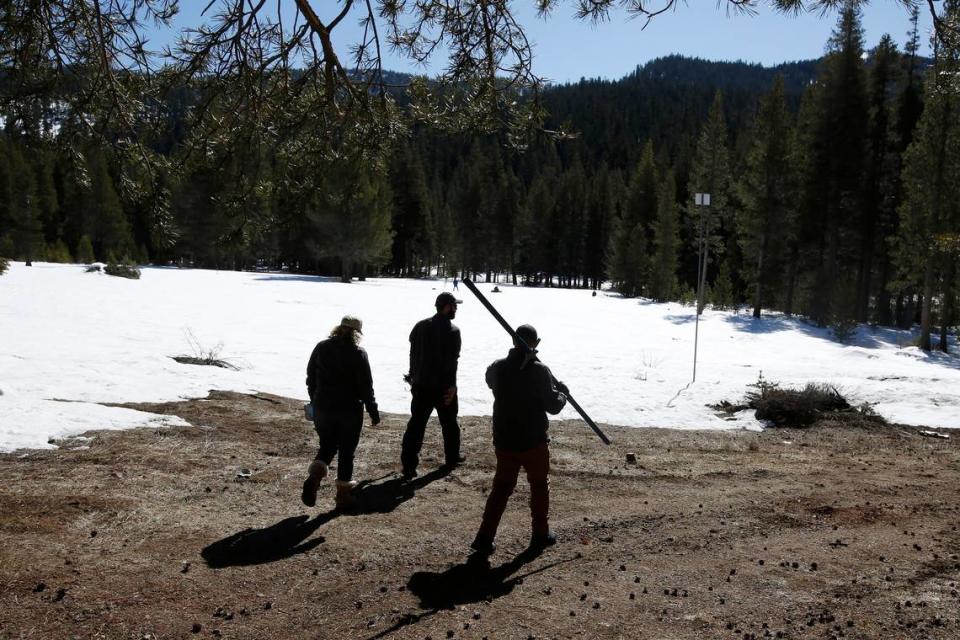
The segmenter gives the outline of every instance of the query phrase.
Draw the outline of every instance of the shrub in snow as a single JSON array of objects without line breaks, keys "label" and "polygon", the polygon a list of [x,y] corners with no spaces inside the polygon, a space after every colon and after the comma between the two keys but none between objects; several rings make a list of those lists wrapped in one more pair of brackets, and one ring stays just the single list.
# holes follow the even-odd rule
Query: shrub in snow
[{"label": "shrub in snow", "polygon": [[0,275],[2,275],[8,268],[8,262],[6,258],[2,257],[0,257]]},{"label": "shrub in snow", "polygon": [[193,353],[192,355],[183,355],[171,356],[177,363],[207,366],[213,366],[238,371],[239,367],[225,359],[221,359],[221,352],[224,344],[220,343],[211,348],[207,348],[203,346],[195,335],[190,329],[185,329],[185,335],[186,339]]},{"label": "shrub in snow", "polygon": [[89,265],[85,268],[85,272],[89,273],[94,272],[100,272],[101,270],[101,265],[99,264],[92,264],[90,265]]},{"label": "shrub in snow", "polygon": [[88,264],[93,262],[95,258],[91,238],[87,235],[83,235],[80,239],[77,246],[76,255],[77,261],[81,263]]},{"label": "shrub in snow", "polygon": [[748,405],[756,410],[756,419],[770,421],[774,426],[789,427],[805,427],[815,423],[822,413],[851,410],[849,403],[841,396],[837,390],[824,384],[809,383],[802,389],[782,389],[772,384],[760,385],[757,391],[752,391],[747,394]]},{"label": "shrub in snow", "polygon": [[72,263],[72,257],[68,248],[62,240],[58,239],[55,243],[47,245],[46,250],[46,261],[54,263]]},{"label": "shrub in snow", "polygon": [[831,332],[838,341],[844,343],[848,342],[855,336],[858,325],[857,321],[853,317],[842,315],[837,315],[831,320],[830,325]]},{"label": "shrub in snow", "polygon": [[104,272],[108,275],[132,279],[139,279],[141,275],[140,271],[137,267],[129,265],[114,263],[106,265]]}]

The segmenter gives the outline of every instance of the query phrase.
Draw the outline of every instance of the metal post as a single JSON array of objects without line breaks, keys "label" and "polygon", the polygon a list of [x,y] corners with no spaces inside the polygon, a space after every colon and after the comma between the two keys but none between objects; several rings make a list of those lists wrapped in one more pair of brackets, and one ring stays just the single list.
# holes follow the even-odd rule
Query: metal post
[{"label": "metal post", "polygon": [[[704,216],[702,210],[699,219],[699,225],[697,283],[697,297],[695,311],[695,336],[692,383],[696,381],[696,375],[698,344],[698,334],[700,310],[702,306],[702,295],[705,282],[706,264],[706,240],[704,237]],[[695,193],[695,206],[700,207],[709,207],[710,203],[710,193]]]}]

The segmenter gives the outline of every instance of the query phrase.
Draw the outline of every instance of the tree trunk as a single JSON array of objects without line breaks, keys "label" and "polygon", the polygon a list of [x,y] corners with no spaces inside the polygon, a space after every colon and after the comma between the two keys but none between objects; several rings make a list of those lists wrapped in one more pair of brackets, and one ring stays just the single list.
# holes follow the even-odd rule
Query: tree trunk
[{"label": "tree trunk", "polygon": [[762,303],[762,284],[763,262],[768,244],[768,234],[764,233],[760,251],[758,255],[757,268],[755,279],[755,295],[754,302],[753,317],[758,319],[761,317]]},{"label": "tree trunk", "polygon": [[891,297],[888,287],[890,276],[890,262],[888,257],[884,251],[881,258],[881,263],[878,287],[879,291],[877,305],[876,319],[879,324],[884,326],[888,326],[892,324],[891,311],[890,307]]},{"label": "tree trunk", "polygon": [[788,269],[788,278],[786,298],[784,311],[787,316],[791,316],[793,313],[794,300],[796,287],[796,283],[798,275],[798,255],[799,251],[797,243],[794,243],[791,249],[790,262]]},{"label": "tree trunk", "polygon": [[940,320],[940,337],[939,350],[945,353],[949,353],[948,334],[948,329],[953,323],[955,299],[953,283],[956,276],[956,262],[954,258],[948,257],[948,264],[944,280],[943,303]]},{"label": "tree trunk", "polygon": [[931,312],[934,275],[932,259],[928,258],[924,273],[923,296],[921,315],[921,325],[920,348],[927,352],[931,351]]},{"label": "tree trunk", "polygon": [[706,302],[704,299],[704,292],[706,281],[707,266],[709,258],[709,244],[704,249],[703,258],[701,268],[701,272],[698,276],[698,289],[697,314],[702,315]]}]

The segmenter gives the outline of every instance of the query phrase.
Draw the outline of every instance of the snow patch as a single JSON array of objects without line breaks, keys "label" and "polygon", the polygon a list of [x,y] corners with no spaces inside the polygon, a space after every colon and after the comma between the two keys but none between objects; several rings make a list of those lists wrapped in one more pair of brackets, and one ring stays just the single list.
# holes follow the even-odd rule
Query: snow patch
[{"label": "snow patch", "polygon": [[[345,285],[327,278],[291,274],[144,268],[140,281],[89,277],[82,266],[36,263],[30,268],[15,263],[0,284],[0,450],[47,446],[47,440],[94,429],[183,424],[179,419],[105,406],[97,403],[159,402],[206,396],[210,389],[271,393],[305,399],[305,366],[313,346],[347,313],[361,317],[381,411],[407,414],[410,393],[402,378],[408,366],[408,333],[415,322],[432,314],[435,295],[451,286],[451,281],[375,279]],[[694,325],[694,308],[607,295],[592,297],[590,291],[514,287],[502,284],[494,302],[510,323],[535,325],[543,339],[539,354],[596,421],[621,425],[705,429],[762,428],[749,411],[725,420],[707,406],[741,397],[762,371],[764,378],[789,387],[818,381],[844,390],[852,404],[869,402],[888,420],[932,427],[960,427],[960,361],[955,355],[927,354],[913,346],[913,332],[860,327],[849,346],[834,341],[829,331],[777,314],[757,320],[743,314],[707,310],[700,319],[697,382],[691,385]],[[486,367],[509,349],[508,336],[463,286],[458,295],[465,300],[457,315],[464,346],[459,368],[459,399],[462,415],[490,415],[493,399],[483,380]],[[240,365],[240,370],[179,364],[171,356],[219,346],[225,358]],[[569,408],[560,417],[577,418]],[[485,293],[494,285],[478,284]]]}]

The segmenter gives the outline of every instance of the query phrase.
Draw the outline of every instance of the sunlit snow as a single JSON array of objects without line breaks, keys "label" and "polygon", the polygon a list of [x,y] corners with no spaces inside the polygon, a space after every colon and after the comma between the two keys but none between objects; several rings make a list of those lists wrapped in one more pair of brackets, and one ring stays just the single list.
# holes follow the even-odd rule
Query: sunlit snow
[{"label": "sunlit snow", "polygon": [[[409,391],[402,379],[408,365],[408,334],[414,322],[431,314],[437,293],[452,286],[452,281],[379,279],[343,284],[331,279],[291,274],[145,268],[139,282],[88,272],[78,265],[14,264],[0,279],[0,449],[48,446],[48,439],[93,429],[175,424],[175,419],[98,404],[170,400],[205,396],[210,389],[259,391],[305,399],[304,370],[311,348],[347,313],[361,316],[381,411],[408,413]],[[499,286],[503,293],[489,293],[493,285],[478,285],[510,322],[535,324],[543,339],[539,354],[596,421],[620,425],[711,429],[761,427],[748,411],[729,422],[706,406],[724,399],[737,401],[759,376],[789,386],[814,381],[833,384],[854,403],[868,402],[889,420],[933,427],[960,427],[960,358],[939,354],[927,355],[911,345],[914,333],[863,327],[850,346],[832,340],[829,331],[779,316],[757,320],[743,314],[707,310],[700,320],[697,382],[690,386],[695,318],[692,307],[622,298],[608,292]],[[485,366],[508,351],[508,336],[462,285],[458,295],[465,300],[456,317],[464,341],[458,381],[462,415],[489,415],[493,398],[484,383]],[[239,367],[239,371],[176,363],[170,356],[191,355],[200,346]],[[569,408],[560,417],[574,418]]]}]

